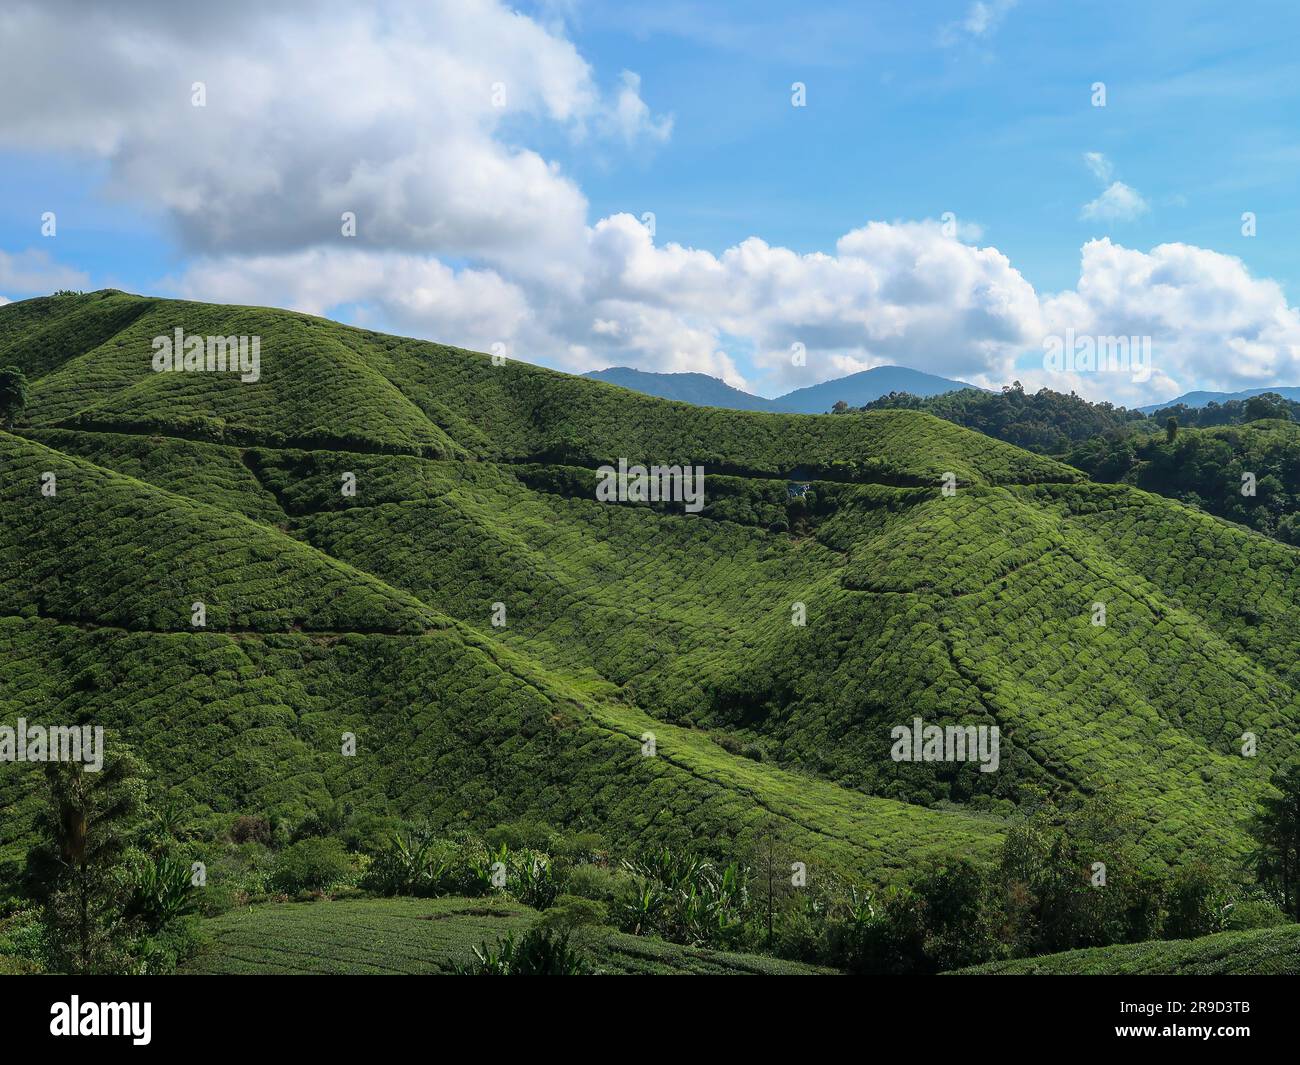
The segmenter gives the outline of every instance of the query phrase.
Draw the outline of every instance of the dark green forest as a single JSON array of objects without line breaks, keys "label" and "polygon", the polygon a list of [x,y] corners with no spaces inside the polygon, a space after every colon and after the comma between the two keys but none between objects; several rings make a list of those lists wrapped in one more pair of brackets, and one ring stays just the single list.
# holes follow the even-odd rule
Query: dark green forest
[{"label": "dark green forest", "polygon": [[1146,414],[1043,389],[1028,394],[1017,383],[996,393],[970,389],[924,399],[894,392],[860,410],[919,410],[1037,453],[1052,456],[1085,472],[1094,482],[1126,484],[1160,494],[1292,544],[1300,543],[1300,427],[1295,421],[1300,404],[1273,393],[1195,408],[1180,404]]}]

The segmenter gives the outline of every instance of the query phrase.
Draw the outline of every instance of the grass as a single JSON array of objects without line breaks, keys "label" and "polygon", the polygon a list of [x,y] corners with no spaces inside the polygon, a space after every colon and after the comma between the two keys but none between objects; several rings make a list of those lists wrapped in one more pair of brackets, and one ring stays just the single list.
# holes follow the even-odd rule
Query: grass
[{"label": "grass", "polygon": [[1143,943],[1078,950],[1036,958],[988,964],[960,971],[961,975],[1300,975],[1300,924],[1267,929],[1219,933],[1194,940]]},{"label": "grass", "polygon": [[[426,974],[451,972],[454,964],[471,961],[474,949],[510,934],[522,934],[536,917],[536,912],[511,900],[468,898],[410,899],[396,898],[272,904],[253,907],[206,920],[202,929],[212,944],[181,969],[190,974]],[[813,974],[824,970],[769,958],[686,947],[602,929],[592,932],[587,949],[598,971],[607,974]]]}]

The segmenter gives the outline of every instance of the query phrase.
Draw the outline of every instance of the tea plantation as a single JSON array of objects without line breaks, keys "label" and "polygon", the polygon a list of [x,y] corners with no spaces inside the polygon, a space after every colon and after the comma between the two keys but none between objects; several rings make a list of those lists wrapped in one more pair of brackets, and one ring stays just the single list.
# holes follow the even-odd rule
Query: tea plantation
[{"label": "tea plantation", "polygon": [[[162,789],[200,825],[221,826],[250,811],[296,823],[337,806],[427,820],[443,829],[481,829],[521,818],[600,832],[614,845],[677,844],[733,859],[763,822],[775,821],[815,875],[834,870],[880,885],[948,856],[992,856],[1011,817],[1042,797],[1107,793],[1137,821],[1146,858],[1173,867],[1198,846],[1235,859],[1249,847],[1244,825],[1275,769],[1296,753],[1300,710],[1300,555],[1285,545],[1132,487],[1091,484],[1080,471],[914,410],[883,410],[842,418],[693,408],[528,365],[282,311],[197,304],[104,291],[0,306],[0,366],[16,365],[30,380],[29,405],[0,442],[0,722],[98,723],[144,758]],[[509,915],[422,922],[396,905],[352,903],[400,947],[380,966],[359,945],[295,961],[296,915],[274,940],[246,913],[227,916],[221,965],[317,968],[424,966]],[[596,501],[596,466],[619,461],[704,466],[705,510]],[[999,726],[1000,766],[892,760],[890,729],[919,717],[927,723]],[[187,334],[260,336],[260,380],[219,372],[154,373],[151,340],[181,327]],[[42,803],[37,769],[0,762],[0,875],[18,879]]]},{"label": "tea plantation", "polygon": [[[471,959],[474,950],[510,934],[521,934],[535,917],[535,911],[514,902],[468,898],[445,898],[428,900],[402,899],[344,900],[320,904],[292,903],[254,907],[207,920],[203,929],[213,942],[181,970],[193,974],[444,974]],[[598,928],[583,943],[598,973],[610,975],[810,975],[826,970],[756,955],[739,954],[682,946]]]},{"label": "tea plantation", "polygon": [[1140,943],[1072,951],[1030,959],[987,964],[960,971],[957,975],[1157,975],[1300,975],[1300,925],[1221,933],[1194,940]]}]

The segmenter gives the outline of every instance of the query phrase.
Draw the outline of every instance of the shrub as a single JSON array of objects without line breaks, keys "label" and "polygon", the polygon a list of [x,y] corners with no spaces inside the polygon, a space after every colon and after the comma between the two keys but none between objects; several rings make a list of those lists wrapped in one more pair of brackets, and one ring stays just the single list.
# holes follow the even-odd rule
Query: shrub
[{"label": "shrub", "polygon": [[237,844],[249,842],[254,842],[269,846],[273,836],[272,827],[268,819],[259,815],[240,815],[232,825],[229,834],[231,841]]},{"label": "shrub", "polygon": [[529,821],[519,821],[501,825],[484,832],[484,842],[490,850],[497,851],[503,846],[512,851],[528,848],[545,849],[548,845],[553,831],[546,825]]},{"label": "shrub", "polygon": [[390,816],[369,811],[359,811],[349,819],[341,832],[340,837],[348,849],[352,851],[375,855],[382,853],[394,835],[402,829],[402,823]]},{"label": "shrub", "polygon": [[196,953],[206,942],[197,919],[188,918],[173,922],[159,932],[144,937],[137,946],[136,953],[141,961],[140,971],[147,975],[173,974],[178,964]]},{"label": "shrub", "polygon": [[605,925],[608,921],[608,908],[604,903],[571,895],[560,895],[551,907],[538,917],[533,926],[556,934],[571,935],[589,927]]},{"label": "shrub", "polygon": [[0,367],[0,427],[11,428],[15,418],[20,415],[26,405],[28,394],[28,382],[22,371],[16,367]]},{"label": "shrub", "polygon": [[551,841],[550,850],[555,857],[575,862],[586,863],[599,861],[608,853],[608,846],[603,836],[594,832],[579,832],[568,835],[558,835]]},{"label": "shrub", "polygon": [[991,960],[1000,953],[999,939],[1000,913],[991,877],[983,870],[964,858],[916,880],[914,891],[921,904],[924,967],[935,972],[950,970]]},{"label": "shrub", "polygon": [[474,960],[466,965],[455,964],[454,971],[457,975],[591,975],[595,972],[585,957],[571,945],[567,934],[557,934],[547,929],[534,927],[519,938],[509,934],[494,947],[484,944],[474,950]]},{"label": "shrub", "polygon": [[42,971],[42,963],[47,955],[48,942],[45,929],[40,919],[40,912],[34,909],[19,910],[0,920],[0,973],[17,974],[30,974]]},{"label": "shrub", "polygon": [[242,844],[216,845],[197,850],[191,857],[204,861],[207,868],[207,886],[198,893],[200,912],[205,916],[213,916],[247,904],[254,898],[267,893],[277,857],[269,848],[257,842],[247,842]]},{"label": "shrub", "polygon": [[198,911],[198,900],[194,889],[190,863],[172,855],[165,854],[152,858],[140,858],[133,864],[130,871],[131,893],[126,909],[127,915],[139,918],[150,932],[158,932],[182,918]]},{"label": "shrub", "polygon": [[925,929],[922,901],[907,888],[893,890],[885,896],[879,909],[871,912],[868,918],[857,925],[847,945],[846,968],[853,972],[898,975],[922,972],[926,970]]},{"label": "shrub", "polygon": [[399,895],[431,896],[440,893],[452,859],[445,847],[439,847],[426,830],[417,830],[410,833],[396,833],[390,838],[388,846],[374,858],[362,881],[362,886],[383,895]]},{"label": "shrub", "polygon": [[511,862],[507,880],[507,889],[521,902],[531,907],[544,910],[552,904],[560,893],[560,885],[549,857],[535,852],[525,852]]},{"label": "shrub", "polygon": [[612,902],[628,884],[627,876],[612,867],[593,864],[582,864],[571,868],[565,882],[565,890],[567,894],[605,902]]},{"label": "shrub", "polygon": [[698,855],[675,852],[666,848],[624,863],[632,877],[631,886],[624,889],[614,908],[617,921],[621,930],[635,934],[654,934],[673,941],[689,945],[731,946],[741,938],[750,909],[748,886],[751,871],[735,862],[720,868]]},{"label": "shrub", "polygon": [[1287,917],[1275,903],[1266,899],[1246,899],[1233,904],[1228,910],[1224,919],[1224,929],[1232,931],[1241,931],[1275,927],[1289,923]]},{"label": "shrub", "polygon": [[[812,963],[825,959],[827,947],[828,917],[826,907],[822,900],[805,891],[797,894],[777,912],[770,951],[782,958]],[[764,927],[761,938],[766,939]]]},{"label": "shrub", "polygon": [[308,891],[325,891],[350,877],[352,869],[347,853],[341,842],[332,838],[308,838],[291,845],[278,855],[270,884],[275,890],[290,894]]}]

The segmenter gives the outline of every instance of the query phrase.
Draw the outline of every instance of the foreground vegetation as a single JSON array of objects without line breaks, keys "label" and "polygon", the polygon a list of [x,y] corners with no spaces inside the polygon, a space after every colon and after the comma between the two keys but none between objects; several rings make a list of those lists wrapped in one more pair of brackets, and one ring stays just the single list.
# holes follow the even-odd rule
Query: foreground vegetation
[{"label": "foreground vegetation", "polygon": [[[661,849],[617,858],[597,834],[559,832],[531,822],[500,826],[484,836],[438,834],[427,824],[408,824],[338,808],[295,827],[244,814],[219,839],[196,830],[172,803],[151,809],[141,765],[132,753],[119,751],[95,774],[56,764],[49,769],[47,838],[30,853],[22,897],[0,903],[0,971],[95,973],[197,971],[417,972],[578,975],[611,972],[801,971],[775,959],[857,973],[936,973],[979,963],[1075,948],[1277,926],[1295,914],[1300,769],[1278,778],[1283,797],[1260,808],[1255,823],[1254,882],[1227,879],[1200,859],[1170,874],[1148,864],[1137,847],[1130,820],[1102,795],[1066,811],[1046,806],[1013,825],[995,865],[959,859],[916,873],[882,891],[805,867],[770,820],[744,860],[720,864],[696,852]],[[432,908],[379,904],[377,899],[444,900]]]}]

